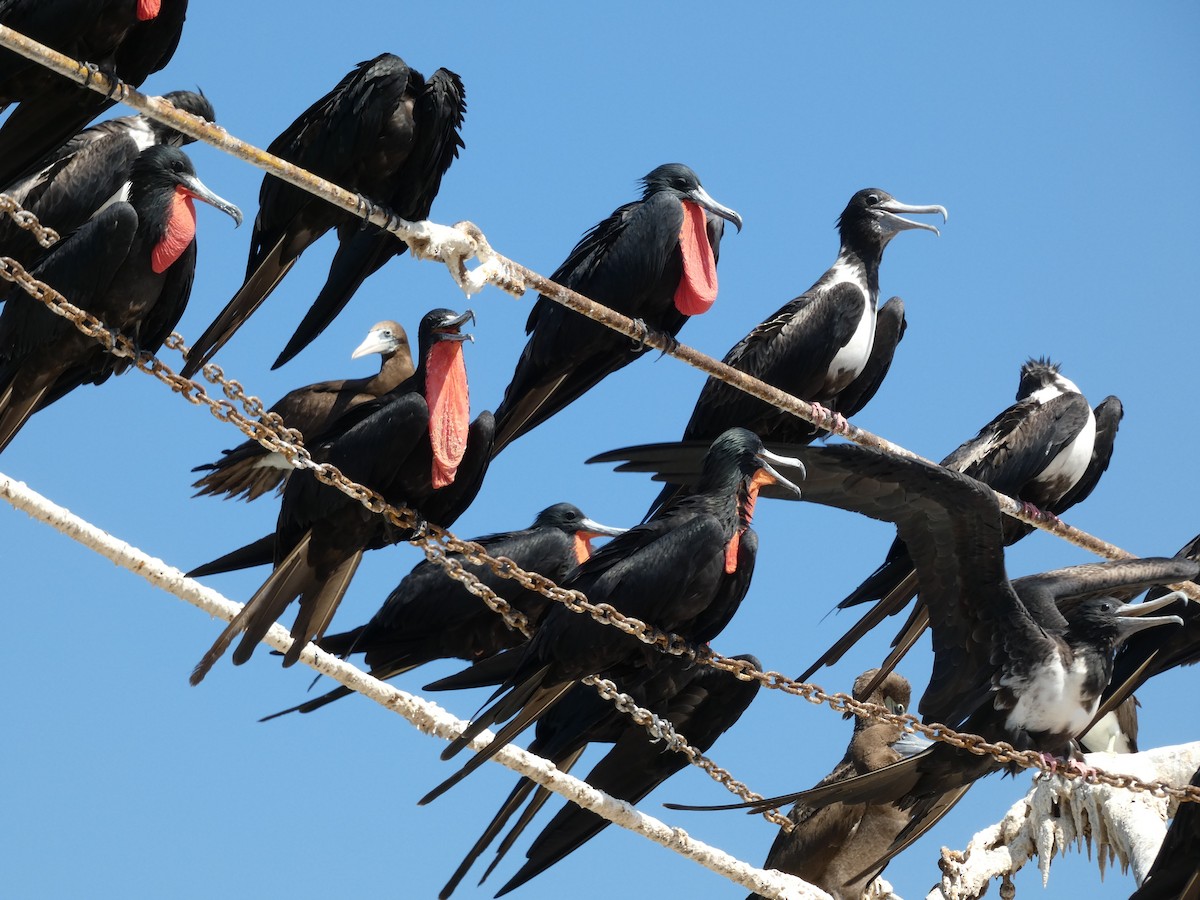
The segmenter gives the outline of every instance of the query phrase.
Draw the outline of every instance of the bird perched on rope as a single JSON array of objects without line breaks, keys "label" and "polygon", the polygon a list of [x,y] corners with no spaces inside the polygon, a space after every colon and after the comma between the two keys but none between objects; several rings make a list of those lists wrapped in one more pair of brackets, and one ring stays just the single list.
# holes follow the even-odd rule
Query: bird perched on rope
[{"label": "bird perched on rope", "polygon": [[[491,458],[493,418],[486,410],[470,423],[468,389],[461,344],[471,338],[460,329],[474,315],[439,308],[424,315],[419,326],[417,367],[412,376],[385,396],[359,405],[332,424],[319,445],[309,448],[315,461],[334,465],[348,479],[375,490],[391,504],[414,507],[425,520],[448,526],[468,507],[478,491]],[[245,662],[279,615],[298,596],[301,605],[291,632],[295,642],[284,656],[285,667],[294,664],[307,642],[321,639],[365,551],[409,539],[415,531],[396,527],[335,488],[321,484],[308,469],[292,474],[285,487],[275,535],[275,565],[271,574],[195,667],[190,682],[197,685],[238,634],[244,635],[232,656],[235,665]]]},{"label": "bird perched on rope", "polygon": [[[0,0],[0,23],[81,62],[135,87],[167,64],[177,48],[187,9],[187,0]],[[7,49],[0,49],[0,110],[13,103],[20,103],[0,129],[0,186],[12,183],[115,102]]]},{"label": "bird perched on rope", "polygon": [[[675,162],[657,167],[642,179],[642,199],[621,206],[585,234],[550,279],[640,322],[649,328],[675,336],[689,316],[705,313],[717,296],[716,268],[725,219],[741,230],[742,219],[735,211],[716,202],[705,190],[693,169]],[[628,338],[542,296],[532,310],[525,328],[529,337],[497,412],[496,452],[564,408],[606,377],[644,354],[649,348],[632,344]]]},{"label": "bird perched on rope", "polygon": [[[584,780],[593,787],[634,805],[689,763],[686,756],[663,741],[653,739],[647,730],[600,696],[592,686],[578,683],[539,723],[529,751],[550,760],[562,771],[570,771],[590,743],[613,743],[612,749],[595,765]],[[757,681],[744,682],[725,672],[663,654],[651,666],[653,674],[627,691],[636,704],[668,723],[699,752],[706,752],[716,740],[739,720],[760,689]],[[562,807],[529,846],[522,868],[497,892],[496,897],[509,893],[572,853],[608,826],[609,821],[570,802]],[[480,883],[487,878],[551,795],[549,791],[522,777],[439,895],[444,900],[450,896],[471,866],[528,799],[519,818],[502,841]],[[734,657],[761,669],[761,664],[753,655]]]},{"label": "bird perched on rope", "polygon": [[[351,355],[352,360],[374,354],[382,356],[380,370],[375,376],[316,383],[290,391],[268,409],[280,416],[288,427],[299,430],[307,440],[318,441],[327,428],[345,413],[364,403],[381,397],[412,376],[414,368],[408,337],[403,327],[395,321],[387,320],[375,324]],[[233,449],[224,451],[221,460],[196,467],[192,470],[209,472],[192,485],[199,490],[196,496],[224,494],[230,497],[251,500],[281,486],[294,468],[282,455],[268,450],[255,440],[247,440]]]},{"label": "bird perched on rope", "polygon": [[[117,117],[86,128],[62,146],[38,161],[30,173],[6,186],[3,190],[45,225],[65,235],[78,228],[107,203],[129,199],[131,167],[140,153],[150,146],[161,145],[180,147],[192,143],[194,139],[143,115]],[[0,223],[0,254],[17,258],[29,269],[47,252],[33,235],[6,217]],[[161,97],[179,108],[210,121],[215,121],[215,111],[203,92],[175,91]]]},{"label": "bird perched on rope", "polygon": [[[426,559],[417,565],[390,594],[368,624],[321,639],[321,648],[342,657],[361,652],[373,678],[388,679],[436,659],[455,658],[478,661],[525,642],[525,636],[513,629],[460,582],[448,577],[441,566]],[[626,530],[595,522],[570,503],[559,503],[542,510],[529,528],[472,538],[491,558],[506,557],[523,570],[538,573],[556,582],[591,557],[591,539],[619,535]],[[485,564],[472,563],[459,554],[448,554],[527,619],[535,628],[551,601],[510,578],[501,577]],[[353,692],[340,686],[326,694],[284,711],[308,713]]]},{"label": "bird perched on rope", "polygon": [[[193,202],[196,198],[230,215],[238,225],[243,217],[237,207],[216,195],[199,180],[189,158],[177,148],[156,145],[142,152],[132,166],[130,200],[111,204],[53,247],[30,274],[62,293],[70,302],[100,319],[104,326],[129,338],[141,351],[154,353],[175,328],[189,300],[196,261],[196,214]],[[100,342],[88,336],[13,285],[0,315],[0,450],[5,448],[31,415],[84,383],[100,384],[132,363],[109,353]]]},{"label": "bird perched on rope", "polygon": [[[879,858],[910,820],[909,814],[890,803],[834,804],[819,809],[796,805],[787,814],[794,827],[791,832],[781,830],[774,841],[763,866],[794,875],[828,892],[836,900],[861,900],[869,883],[882,874],[882,866],[863,871],[864,862]],[[834,783],[890,765],[928,746],[928,740],[904,732],[901,726],[865,717],[855,718],[853,736],[843,758],[817,786]],[[907,712],[911,691],[908,681],[894,672],[888,674],[869,696],[862,692],[874,679],[874,669],[856,678],[853,695],[856,699],[881,706],[900,716]]]},{"label": "bird perched on rope", "polygon": [[[465,91],[457,74],[440,68],[427,80],[396,55],[385,53],[361,63],[284,130],[268,147],[269,152],[373,201],[386,204],[391,211],[408,220],[426,220],[443,177],[463,145],[459,133],[466,110]],[[268,175],[263,179],[244,284],[192,347],[182,373],[190,378],[223,346],[278,285],[305,249],[331,229],[337,228],[339,245],[326,282],[272,369],[283,365],[316,338],[344,307],[363,280],[396,255],[403,254],[408,247],[392,235],[303,190]]]},{"label": "bird perched on rope", "polygon": [[[919,707],[924,721],[1055,756],[1073,754],[1075,739],[1089,727],[1113,668],[1113,657],[1120,644],[1136,631],[1180,621],[1176,616],[1147,617],[1164,603],[1122,604],[1112,595],[1197,577],[1200,565],[1187,559],[1145,558],[1076,566],[1009,581],[1005,570],[1003,517],[993,492],[978,481],[945,468],[852,445],[795,449],[806,468],[805,499],[893,522],[910,553],[933,629],[935,654],[932,675]],[[872,772],[805,791],[756,802],[750,807],[759,810],[794,801],[816,808],[835,803],[895,802],[913,816],[877,864],[901,851],[945,812],[945,796],[1002,767],[992,756],[981,757],[939,742],[919,754]],[[602,455],[602,461],[624,460],[621,468],[653,471],[670,483],[694,483],[698,448],[694,443],[623,449]]]},{"label": "bird perched on rope", "polygon": [[[766,451],[758,437],[743,429],[731,429],[713,442],[704,456],[696,492],[661,511],[655,518],[615,538],[567,577],[561,586],[582,591],[594,603],[610,603],[622,613],[695,642],[709,641],[728,623],[748,589],[757,549],[757,537],[750,525],[759,491],[768,488],[799,493],[795,485],[778,474],[773,465],[792,461]],[[520,656],[516,670],[504,682],[491,703],[443,753],[445,760],[453,757],[487,726],[509,720],[489,747],[478,752],[461,770],[421,799],[426,804],[470,773],[564,697],[576,681],[590,674],[624,668],[643,669],[657,657],[657,651],[630,636],[556,604],[545,616],[539,629]]]},{"label": "bird perched on rope", "polygon": [[[1109,465],[1123,409],[1119,399],[1110,395],[1093,410],[1075,384],[1060,373],[1059,365],[1044,359],[1031,359],[1022,365],[1016,403],[1004,410],[970,439],[941,461],[943,466],[983,481],[997,491],[1024,502],[1030,512],[1058,515],[1088,497]],[[806,680],[823,665],[832,665],[860,638],[883,619],[900,611],[918,593],[913,564],[901,540],[895,540],[883,564],[839,605],[841,609],[876,600],[874,608],[799,678]],[[924,631],[929,616],[919,597],[909,620],[893,643],[896,649],[880,667],[881,676],[893,668]],[[1004,518],[1004,544],[1016,543],[1031,531],[1033,527],[1016,519]]]},{"label": "bird perched on rope", "polygon": [[[840,249],[834,264],[805,292],[783,306],[729,350],[723,362],[835,415],[835,423],[844,427],[845,418],[861,410],[876,393],[888,371],[905,326],[903,301],[894,296],[877,313],[879,270],[883,253],[891,239],[904,230],[921,229],[939,233],[936,227],[904,218],[901,214],[948,214],[943,206],[904,204],[880,189],[868,188],[855,193],[838,219]],[[729,427],[740,426],[758,433],[765,442],[804,444],[825,433],[821,429],[712,376],[705,383],[682,437],[686,441],[708,441]],[[661,504],[673,488],[665,488],[652,506]]]}]

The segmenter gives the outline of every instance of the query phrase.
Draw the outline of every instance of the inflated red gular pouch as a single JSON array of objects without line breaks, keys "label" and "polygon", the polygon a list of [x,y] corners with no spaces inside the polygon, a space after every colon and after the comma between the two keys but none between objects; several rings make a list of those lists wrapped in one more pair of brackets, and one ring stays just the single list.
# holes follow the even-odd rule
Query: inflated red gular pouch
[{"label": "inflated red gular pouch", "polygon": [[183,187],[177,186],[172,197],[164,235],[152,251],[151,264],[153,271],[157,274],[161,274],[180,257],[194,239],[196,231],[196,212],[191,194]]},{"label": "inflated red gular pouch", "polygon": [[727,546],[725,558],[725,574],[732,574],[737,571],[738,555],[741,534],[749,527],[752,520],[760,486],[768,481],[762,481],[756,476],[751,482],[749,486],[746,499],[740,510],[741,522]]},{"label": "inflated red gular pouch", "polygon": [[429,429],[433,460],[432,471],[432,485],[436,490],[452,483],[466,450],[469,428],[469,399],[466,369],[460,341],[442,341],[434,344],[427,358],[426,395],[429,412]]},{"label": "inflated red gular pouch", "polygon": [[675,307],[682,313],[689,316],[702,314],[712,306],[716,298],[718,289],[715,257],[708,239],[705,210],[697,204],[683,200],[684,220],[679,236],[683,265],[683,273],[674,296]]},{"label": "inflated red gular pouch", "polygon": [[148,21],[156,18],[159,14],[161,6],[161,0],[138,0],[136,14],[139,21]]}]

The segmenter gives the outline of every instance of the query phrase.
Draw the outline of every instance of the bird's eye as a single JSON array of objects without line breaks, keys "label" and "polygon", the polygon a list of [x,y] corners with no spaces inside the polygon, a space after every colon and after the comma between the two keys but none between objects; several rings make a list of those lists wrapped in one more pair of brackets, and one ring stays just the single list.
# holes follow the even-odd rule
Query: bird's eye
[{"label": "bird's eye", "polygon": [[389,339],[393,337],[392,332],[388,330],[381,331],[381,336],[386,339]]},{"label": "bird's eye", "polygon": [[885,698],[885,705],[890,712],[897,715],[903,715],[905,712],[905,705],[890,698]]},{"label": "bird's eye", "polygon": [[878,194],[872,193],[868,194],[866,199],[868,204],[875,205],[879,203],[881,199]]}]

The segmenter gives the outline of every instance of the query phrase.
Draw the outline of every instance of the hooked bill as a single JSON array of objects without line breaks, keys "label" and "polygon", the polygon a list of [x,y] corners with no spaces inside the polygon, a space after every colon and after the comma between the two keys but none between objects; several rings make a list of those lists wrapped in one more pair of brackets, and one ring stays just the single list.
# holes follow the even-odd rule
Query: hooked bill
[{"label": "hooked bill", "polygon": [[195,237],[196,229],[196,212],[192,196],[183,187],[177,187],[172,196],[165,233],[152,250],[151,259],[152,270],[157,274],[162,274],[182,255]]},{"label": "hooked bill", "polygon": [[466,372],[461,341],[447,341],[435,344],[429,352],[427,364],[427,399],[429,410],[429,431],[433,458],[432,485],[436,490],[453,483],[467,446],[469,426],[469,398]]},{"label": "hooked bill", "polygon": [[679,312],[689,316],[702,314],[712,306],[716,298],[718,289],[715,257],[708,239],[706,215],[704,209],[695,203],[683,201],[684,220],[679,237],[683,266],[683,272],[674,296],[674,303]]}]

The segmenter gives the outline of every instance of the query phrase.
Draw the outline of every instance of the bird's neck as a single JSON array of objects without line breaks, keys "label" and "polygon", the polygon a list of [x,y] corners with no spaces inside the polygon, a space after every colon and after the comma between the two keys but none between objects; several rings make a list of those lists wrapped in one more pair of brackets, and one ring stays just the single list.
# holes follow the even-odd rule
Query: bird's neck
[{"label": "bird's neck", "polygon": [[872,307],[876,304],[879,292],[879,270],[881,258],[880,253],[865,253],[856,249],[843,245],[835,262],[829,271],[835,280],[853,281],[859,284],[869,297]]}]

